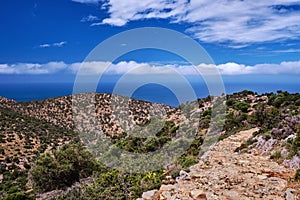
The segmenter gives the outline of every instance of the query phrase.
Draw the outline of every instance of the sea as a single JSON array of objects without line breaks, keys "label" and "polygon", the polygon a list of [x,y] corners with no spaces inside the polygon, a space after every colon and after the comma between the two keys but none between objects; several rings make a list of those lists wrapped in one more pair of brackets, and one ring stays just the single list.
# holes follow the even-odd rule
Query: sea
[{"label": "sea", "polygon": [[[19,102],[26,102],[68,95],[73,94],[74,83],[70,82],[57,83],[53,82],[47,83],[36,82],[24,83],[2,83],[0,85],[0,96],[13,99]],[[138,99],[157,103],[161,103],[176,107],[181,103],[178,99],[178,95],[185,95],[183,87],[180,94],[175,94],[169,89],[160,85],[154,84],[147,84],[137,89],[130,95],[126,95]],[[224,86],[226,94],[230,94],[244,90],[249,90],[254,91],[260,94],[270,92],[275,92],[279,90],[286,91],[292,93],[296,93],[300,92],[300,83],[250,83],[224,82]],[[199,83],[192,83],[191,85],[198,99],[199,98],[203,98],[208,96],[209,92],[205,83],[201,82]],[[115,83],[104,83],[98,85],[96,92],[109,93],[115,93],[114,91]],[[126,91],[127,85],[123,86],[123,91]],[[195,99],[188,99],[189,101],[193,101]],[[94,91],[85,91],[89,93]],[[121,91],[120,95],[124,95]]]}]

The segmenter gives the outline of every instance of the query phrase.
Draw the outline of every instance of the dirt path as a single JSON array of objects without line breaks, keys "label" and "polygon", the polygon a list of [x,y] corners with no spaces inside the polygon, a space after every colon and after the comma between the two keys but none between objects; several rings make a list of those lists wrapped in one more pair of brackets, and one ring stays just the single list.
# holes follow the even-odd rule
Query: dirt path
[{"label": "dirt path", "polygon": [[175,185],[162,185],[159,191],[150,191],[143,194],[143,199],[178,199],[182,200],[187,199],[229,199],[236,200],[259,199],[270,200],[283,199],[294,200],[296,198],[292,189],[287,188],[287,180],[291,172],[284,167],[270,160],[265,156],[253,155],[245,153],[235,153],[234,150],[251,137],[253,132],[258,129],[250,129],[252,130],[242,131],[220,142],[211,150],[207,152],[206,157],[197,164],[191,167],[190,173],[181,172],[181,176]]}]

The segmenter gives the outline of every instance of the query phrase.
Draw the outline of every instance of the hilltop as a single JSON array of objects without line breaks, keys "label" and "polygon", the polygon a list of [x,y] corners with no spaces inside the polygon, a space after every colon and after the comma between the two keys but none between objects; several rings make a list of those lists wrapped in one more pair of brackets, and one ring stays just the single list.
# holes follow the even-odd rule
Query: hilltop
[{"label": "hilltop", "polygon": [[[149,193],[156,195],[162,191],[167,190],[166,185],[171,188],[190,188],[190,183],[194,178],[185,181],[184,176],[192,176],[198,166],[197,182],[205,180],[206,173],[219,173],[210,184],[219,185],[223,180],[224,176],[218,162],[226,162],[229,167],[239,167],[237,171],[243,168],[247,169],[248,164],[242,165],[228,158],[242,159],[270,166],[278,166],[276,170],[271,168],[268,173],[274,173],[270,177],[280,178],[284,186],[275,191],[278,199],[284,198],[288,194],[295,197],[299,191],[300,169],[300,95],[280,91],[276,94],[270,93],[259,95],[249,90],[228,95],[220,108],[213,108],[212,97],[204,98],[176,108],[160,104],[156,104],[111,94],[96,94],[86,93],[73,96],[66,96],[31,102],[21,103],[0,97],[0,125],[1,153],[0,157],[1,171],[0,178],[1,184],[0,197],[8,199],[16,198],[23,199],[65,199],[69,198],[92,199],[129,199],[141,197],[144,191],[144,199],[150,198]],[[89,105],[91,102],[94,106],[91,113],[88,109],[87,114],[95,116],[96,123],[105,134],[119,147],[129,152],[142,153],[150,152],[160,148],[169,142],[177,134],[182,121],[188,121],[199,113],[199,122],[193,134],[194,140],[191,145],[178,160],[163,169],[152,172],[129,174],[102,166],[87,150],[78,134],[86,128],[85,126],[75,126],[73,118],[77,111],[75,105]],[[226,109],[226,115],[216,123],[223,125],[218,137],[219,143],[209,151],[214,156],[218,154],[221,158],[217,160],[205,157],[199,158],[199,153],[207,132],[211,128],[210,120],[214,115],[214,110]],[[159,116],[166,115],[165,122],[162,129],[157,131],[155,139],[140,138],[127,134],[134,124],[143,127],[151,122],[151,115]],[[206,183],[197,186],[203,198],[212,199],[206,195],[212,193],[215,199],[221,198],[221,193],[226,191],[237,196],[243,196],[242,190],[234,191],[229,188],[218,188],[219,192],[213,194],[214,189],[205,188]],[[242,180],[230,184],[232,189],[245,182],[244,188],[253,187]],[[189,112],[190,116],[182,116],[182,110]],[[97,133],[97,126],[87,130]],[[231,144],[235,137],[239,138],[236,144]],[[261,179],[262,185],[271,179]],[[158,192],[145,192],[161,188]],[[221,148],[225,146],[230,144],[230,149]],[[129,113],[121,113],[125,108]],[[224,178],[232,182],[232,177]],[[262,198],[269,193],[262,193]],[[263,172],[259,177],[265,176]],[[253,173],[253,177],[259,174]]]}]

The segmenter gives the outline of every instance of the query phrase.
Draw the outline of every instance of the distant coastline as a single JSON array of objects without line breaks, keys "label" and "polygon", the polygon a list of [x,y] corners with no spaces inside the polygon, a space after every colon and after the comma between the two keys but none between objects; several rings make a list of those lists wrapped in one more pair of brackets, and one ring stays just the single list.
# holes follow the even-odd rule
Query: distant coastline
[{"label": "distant coastline", "polygon": [[[72,94],[73,90],[73,83],[5,83],[0,83],[0,96],[15,100],[18,102],[25,102],[37,100],[42,100],[47,98],[51,98],[55,97],[68,95]],[[270,92],[275,92],[278,90],[287,91],[291,93],[300,93],[300,85],[293,83],[228,83],[224,83],[226,93],[229,94],[240,91],[245,90],[249,90],[254,91],[260,94]],[[137,99],[144,100],[157,103],[161,103],[177,107],[179,103],[178,102],[175,95],[169,90],[160,86],[156,85],[148,85],[139,89],[131,96]],[[208,97],[209,93],[205,84],[200,82],[192,84],[198,98]],[[98,85],[97,92],[111,93],[113,92],[114,84],[112,83],[103,83],[105,84]],[[126,86],[124,86],[124,90],[126,90]],[[94,92],[92,91],[86,91],[89,92]]]}]

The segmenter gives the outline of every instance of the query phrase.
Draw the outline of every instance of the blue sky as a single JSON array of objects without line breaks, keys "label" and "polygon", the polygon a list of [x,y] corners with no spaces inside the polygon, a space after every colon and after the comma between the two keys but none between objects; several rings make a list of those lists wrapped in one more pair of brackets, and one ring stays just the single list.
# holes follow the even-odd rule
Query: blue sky
[{"label": "blue sky", "polygon": [[[223,0],[212,1],[208,0],[145,0],[141,1],[131,0],[2,0],[0,4],[0,22],[1,26],[0,47],[0,73],[2,77],[11,75],[20,74],[50,75],[57,74],[62,77],[68,74],[75,74],[78,66],[95,46],[112,36],[123,31],[147,26],[168,28],[186,34],[194,39],[205,48],[215,62],[217,68],[224,75],[285,75],[289,74],[296,79],[300,72],[300,1],[292,0],[262,0],[257,2],[252,0],[235,1]],[[178,57],[164,52],[154,52],[150,50],[146,50],[123,56],[113,67],[120,67],[135,65],[142,65],[152,69],[156,69],[166,63],[180,65],[181,61]],[[186,66],[180,66],[184,72]]]}]

